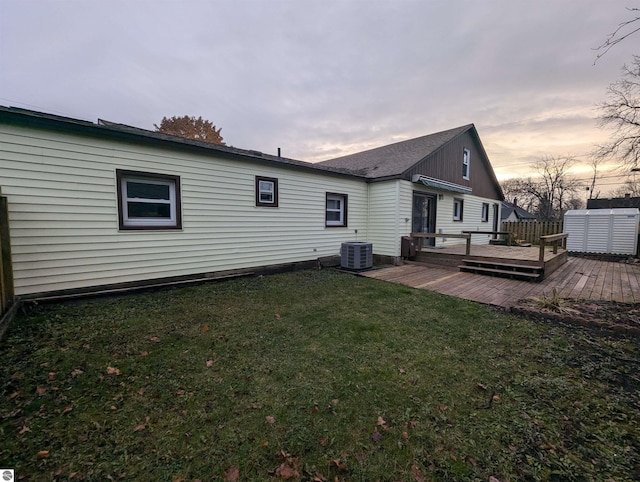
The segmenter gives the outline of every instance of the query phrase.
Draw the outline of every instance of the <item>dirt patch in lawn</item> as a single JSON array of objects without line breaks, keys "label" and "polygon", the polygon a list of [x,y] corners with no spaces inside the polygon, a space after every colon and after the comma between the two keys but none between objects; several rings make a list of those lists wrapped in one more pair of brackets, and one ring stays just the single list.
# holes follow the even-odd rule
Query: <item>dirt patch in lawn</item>
[{"label": "dirt patch in lawn", "polygon": [[628,334],[640,337],[640,303],[624,303],[612,301],[598,301],[552,298],[523,299],[518,306],[512,307],[511,312],[538,320],[547,320],[558,321],[596,328],[618,333]]}]

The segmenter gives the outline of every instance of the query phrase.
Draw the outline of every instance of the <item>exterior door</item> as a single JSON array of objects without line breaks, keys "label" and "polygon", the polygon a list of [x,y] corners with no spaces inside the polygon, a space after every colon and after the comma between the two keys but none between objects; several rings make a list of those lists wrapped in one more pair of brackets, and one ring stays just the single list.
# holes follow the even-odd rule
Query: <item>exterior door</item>
[{"label": "exterior door", "polygon": [[[412,222],[412,232],[427,233],[435,233],[436,196],[427,194],[414,192],[413,195]],[[423,240],[422,247],[435,246],[435,238],[428,238]]]}]

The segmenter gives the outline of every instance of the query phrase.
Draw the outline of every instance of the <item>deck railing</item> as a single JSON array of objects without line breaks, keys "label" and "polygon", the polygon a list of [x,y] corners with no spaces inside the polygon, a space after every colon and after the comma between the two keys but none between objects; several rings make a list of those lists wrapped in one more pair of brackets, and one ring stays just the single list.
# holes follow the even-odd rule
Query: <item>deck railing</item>
[{"label": "deck railing", "polygon": [[539,260],[544,262],[545,247],[548,245],[552,245],[553,250],[553,254],[557,254],[559,244],[561,248],[566,250],[566,241],[568,237],[568,233],[559,233],[540,237],[540,251]]},{"label": "deck railing", "polygon": [[[416,250],[419,251],[423,250],[424,239],[439,238],[445,238],[466,239],[466,244],[465,255],[468,256],[471,254],[471,242],[473,234],[500,236],[506,236],[507,245],[511,245],[511,239],[512,233],[505,231],[462,231],[462,234],[444,233],[427,233],[413,232],[409,235],[413,238],[417,239]],[[545,246],[552,246],[553,250],[553,254],[557,254],[559,248],[566,249],[567,232],[539,237],[540,248],[539,261],[544,263]]]}]

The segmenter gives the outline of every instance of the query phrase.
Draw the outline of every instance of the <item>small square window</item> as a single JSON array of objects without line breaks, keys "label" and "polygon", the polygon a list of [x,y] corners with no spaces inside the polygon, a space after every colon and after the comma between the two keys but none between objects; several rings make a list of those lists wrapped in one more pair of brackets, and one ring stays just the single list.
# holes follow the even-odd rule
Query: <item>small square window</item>
[{"label": "small square window", "polygon": [[255,195],[256,197],[255,202],[256,206],[271,207],[278,207],[278,179],[256,176],[255,179]]},{"label": "small square window", "polygon": [[489,220],[489,204],[487,203],[482,203],[481,221],[484,222],[488,222]]},{"label": "small square window", "polygon": [[463,156],[462,175],[463,179],[468,180],[470,179],[470,158],[471,154],[470,150],[465,148],[463,151]]},{"label": "small square window", "polygon": [[453,221],[462,221],[463,219],[463,200],[461,199],[454,199],[453,208]]},{"label": "small square window", "polygon": [[326,193],[326,206],[325,210],[326,214],[325,219],[325,225],[328,227],[347,227],[347,194]]},{"label": "small square window", "polygon": [[129,229],[181,229],[180,178],[176,176],[121,170],[117,169],[116,174],[118,205],[119,226],[121,230]]}]

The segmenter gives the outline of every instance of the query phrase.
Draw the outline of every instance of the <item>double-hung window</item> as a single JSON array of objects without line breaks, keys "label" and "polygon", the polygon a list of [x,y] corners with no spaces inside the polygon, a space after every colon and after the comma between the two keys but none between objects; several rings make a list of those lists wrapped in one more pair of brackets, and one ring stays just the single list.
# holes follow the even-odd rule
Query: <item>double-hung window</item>
[{"label": "double-hung window", "polygon": [[326,193],[326,208],[325,225],[328,227],[343,227],[347,226],[347,194]]},{"label": "double-hung window", "polygon": [[181,229],[180,177],[176,176],[123,170],[116,170],[118,201],[119,227],[121,230],[132,229]]},{"label": "double-hung window", "polygon": [[455,198],[453,204],[453,221],[462,221],[463,219],[463,204],[464,204],[462,199],[459,199]]},{"label": "double-hung window", "polygon": [[271,207],[278,207],[278,180],[274,178],[255,176],[255,187],[256,197],[255,202],[256,206]]},{"label": "double-hung window", "polygon": [[471,153],[469,149],[465,148],[464,150],[463,148],[463,154],[462,175],[463,179],[468,180],[470,179],[470,161]]}]

